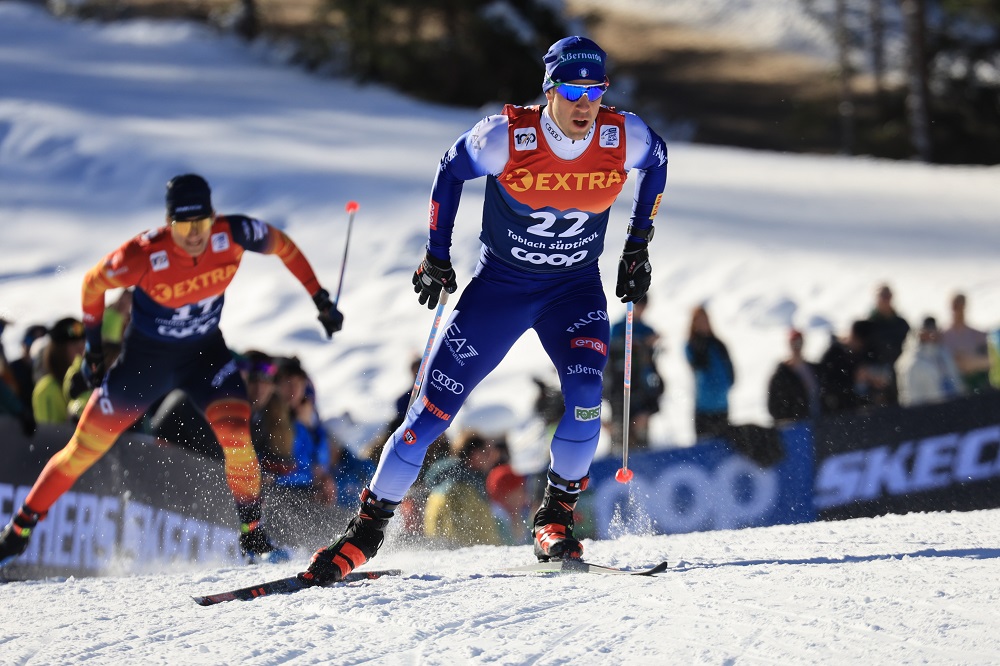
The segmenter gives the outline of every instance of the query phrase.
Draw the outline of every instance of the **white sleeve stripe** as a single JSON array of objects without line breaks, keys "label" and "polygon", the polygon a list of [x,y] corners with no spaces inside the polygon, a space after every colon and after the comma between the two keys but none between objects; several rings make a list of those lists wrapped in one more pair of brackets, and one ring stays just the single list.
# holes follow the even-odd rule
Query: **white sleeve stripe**
[{"label": "white sleeve stripe", "polygon": [[466,141],[466,149],[476,168],[482,175],[491,175],[498,176],[504,169],[509,159],[508,117],[502,115],[492,115],[482,120],[471,130]]},{"label": "white sleeve stripe", "polygon": [[644,161],[651,148],[651,143],[649,127],[635,114],[628,112],[621,113],[625,120],[626,154],[624,167],[626,171],[630,170],[637,164]]}]

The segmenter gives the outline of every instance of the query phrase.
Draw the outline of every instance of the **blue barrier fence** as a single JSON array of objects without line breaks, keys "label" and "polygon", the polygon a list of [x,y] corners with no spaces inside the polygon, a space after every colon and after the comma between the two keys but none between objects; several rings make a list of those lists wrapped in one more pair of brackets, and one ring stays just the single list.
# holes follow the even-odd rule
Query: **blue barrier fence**
[{"label": "blue barrier fence", "polygon": [[[774,438],[774,447],[721,438],[686,448],[631,454],[632,483],[620,484],[614,478],[621,461],[611,458],[594,461],[589,488],[578,505],[580,537],[612,538],[626,534],[672,534],[721,529],[734,529],[919,511],[971,510],[1000,507],[1000,391],[939,405],[869,410],[767,432]],[[126,573],[175,561],[235,561],[235,513],[220,463],[137,435],[119,443],[75,484],[38,528],[29,552],[5,570],[23,578],[44,575],[89,575],[110,569]],[[68,427],[42,427],[33,439],[25,438],[13,418],[0,419],[0,521],[5,521],[18,506],[47,459],[64,444],[71,431]],[[280,518],[271,525],[280,536],[282,523],[301,523],[311,540],[328,535],[345,520],[338,514],[303,516],[300,510],[283,515],[279,501],[268,514]]]}]

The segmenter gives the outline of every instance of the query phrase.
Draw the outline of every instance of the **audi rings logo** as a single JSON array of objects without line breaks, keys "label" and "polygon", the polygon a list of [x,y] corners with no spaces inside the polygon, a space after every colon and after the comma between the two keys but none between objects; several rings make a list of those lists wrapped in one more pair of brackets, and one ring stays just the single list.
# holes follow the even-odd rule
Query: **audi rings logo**
[{"label": "audi rings logo", "polygon": [[434,370],[431,375],[432,381],[446,389],[457,395],[463,393],[464,389],[464,385],[451,378],[439,370]]},{"label": "audi rings logo", "polygon": [[556,254],[547,254],[536,252],[526,252],[524,249],[515,247],[510,251],[516,259],[534,264],[547,264],[555,266],[570,266],[583,260],[588,256],[587,250],[580,250],[572,255]]}]

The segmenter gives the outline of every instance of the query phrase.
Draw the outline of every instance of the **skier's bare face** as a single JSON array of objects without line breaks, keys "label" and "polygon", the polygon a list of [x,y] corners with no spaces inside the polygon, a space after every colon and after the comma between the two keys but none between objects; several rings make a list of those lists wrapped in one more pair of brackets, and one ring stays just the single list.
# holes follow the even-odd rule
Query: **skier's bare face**
[{"label": "skier's bare face", "polygon": [[212,224],[214,220],[211,216],[201,219],[181,221],[169,220],[172,237],[177,246],[193,257],[199,257],[206,251],[211,233]]},{"label": "skier's bare face", "polygon": [[600,108],[600,98],[592,101],[589,95],[582,91],[587,87],[601,86],[603,82],[592,80],[576,80],[569,82],[568,91],[571,95],[582,93],[576,101],[571,101],[559,91],[559,86],[544,92],[549,105],[549,110],[553,120],[559,128],[566,136],[575,141],[585,138],[592,127],[595,121]]}]

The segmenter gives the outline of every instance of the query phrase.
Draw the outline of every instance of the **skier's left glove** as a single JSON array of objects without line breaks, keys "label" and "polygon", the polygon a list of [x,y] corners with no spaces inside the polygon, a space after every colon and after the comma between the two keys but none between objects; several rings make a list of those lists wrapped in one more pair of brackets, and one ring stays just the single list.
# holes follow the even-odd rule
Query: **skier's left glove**
[{"label": "skier's left glove", "polygon": [[620,297],[622,302],[637,302],[644,297],[651,283],[651,267],[649,259],[647,242],[638,242],[630,240],[626,242],[620,258],[616,291],[616,296]]},{"label": "skier's left glove", "polygon": [[91,389],[95,389],[99,387],[103,381],[106,371],[103,349],[99,347],[93,347],[87,342],[81,367],[81,373],[86,386]]},{"label": "skier's left glove", "polygon": [[328,338],[332,338],[333,334],[341,330],[344,318],[337,308],[335,304],[330,300],[328,291],[322,288],[312,296],[312,298],[319,312],[318,319],[323,326],[327,334]]},{"label": "skier's left glove", "polygon": [[412,276],[412,281],[415,293],[419,294],[418,300],[421,305],[426,304],[429,309],[433,309],[437,306],[440,299],[442,289],[448,294],[453,294],[457,290],[456,275],[450,261],[439,259],[428,251],[420,265]]}]

